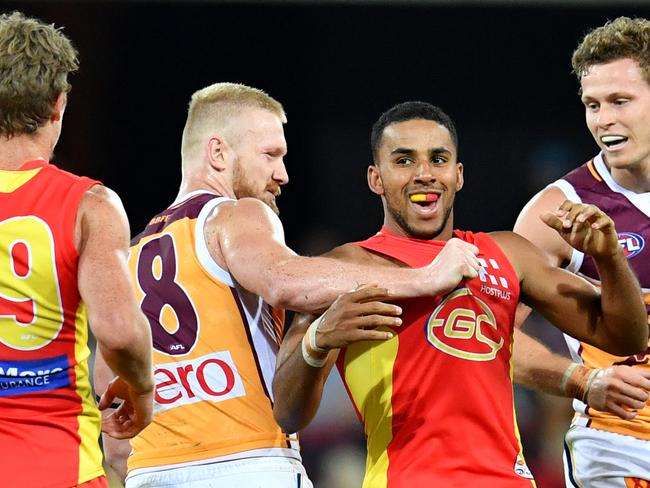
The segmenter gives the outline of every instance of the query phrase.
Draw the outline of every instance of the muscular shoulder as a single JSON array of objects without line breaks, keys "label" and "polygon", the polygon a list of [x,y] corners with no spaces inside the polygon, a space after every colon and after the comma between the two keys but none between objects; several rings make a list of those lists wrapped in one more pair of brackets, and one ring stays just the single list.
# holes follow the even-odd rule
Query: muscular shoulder
[{"label": "muscular shoulder", "polygon": [[121,237],[125,236],[128,242],[129,234],[128,220],[119,196],[112,190],[102,185],[94,185],[85,192],[81,199],[75,225],[75,242],[77,249],[81,250],[90,233],[97,233],[101,235],[105,233]]},{"label": "muscular shoulder", "polygon": [[351,243],[346,243],[331,250],[323,254],[323,257],[326,257],[346,262],[361,263],[367,264],[372,263],[373,259],[372,255],[362,247]]},{"label": "muscular shoulder", "polygon": [[523,236],[511,231],[497,231],[489,234],[506,256],[516,272],[520,280],[524,277],[526,268],[533,265],[540,265],[544,263],[550,263],[548,256],[544,255],[536,246]]},{"label": "muscular shoulder", "polygon": [[522,236],[539,248],[554,266],[562,266],[570,261],[572,252],[571,248],[553,229],[549,227],[539,217],[546,212],[552,212],[559,208],[566,199],[565,195],[559,187],[551,186],[541,191],[530,200],[521,211],[513,228],[514,232]]}]

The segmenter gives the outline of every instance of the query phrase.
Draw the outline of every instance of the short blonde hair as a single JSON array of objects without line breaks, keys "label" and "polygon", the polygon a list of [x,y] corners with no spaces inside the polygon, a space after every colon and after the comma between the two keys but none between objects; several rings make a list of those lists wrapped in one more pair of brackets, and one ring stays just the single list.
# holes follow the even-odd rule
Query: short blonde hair
[{"label": "short blonde hair", "polygon": [[628,58],[632,59],[638,63],[646,81],[650,84],[650,21],[643,18],[620,17],[612,21],[609,21],[604,25],[594,29],[586,34],[574,52],[572,58],[572,66],[574,72],[580,80],[593,65],[608,63],[619,59]]},{"label": "short blonde hair", "polygon": [[275,114],[285,124],[287,120],[285,112],[281,104],[262,90],[241,84],[224,82],[214,84],[197,91],[192,95],[189,105],[187,119],[183,133],[182,151],[184,155],[192,148],[202,145],[206,130],[217,130],[222,131],[226,130],[230,122],[245,108],[259,108]]},{"label": "short blonde hair", "polygon": [[70,90],[67,76],[78,69],[77,51],[67,37],[56,27],[25,16],[19,12],[0,15],[0,103],[0,135],[8,137],[36,132],[52,116],[54,103],[61,92]]}]

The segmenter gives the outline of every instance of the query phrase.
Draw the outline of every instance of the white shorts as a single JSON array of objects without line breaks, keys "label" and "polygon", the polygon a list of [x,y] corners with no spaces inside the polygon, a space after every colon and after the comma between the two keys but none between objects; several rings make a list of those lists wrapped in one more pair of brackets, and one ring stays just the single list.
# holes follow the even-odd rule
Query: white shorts
[{"label": "white shorts", "polygon": [[636,487],[641,488],[650,487],[650,441],[646,441],[633,437],[575,425],[570,428],[565,437],[564,461],[566,486],[572,488],[619,488]]},{"label": "white shorts", "polygon": [[281,457],[260,457],[206,464],[180,467],[150,472],[137,473],[127,477],[125,488],[267,488],[314,488],[302,465],[298,460]]}]

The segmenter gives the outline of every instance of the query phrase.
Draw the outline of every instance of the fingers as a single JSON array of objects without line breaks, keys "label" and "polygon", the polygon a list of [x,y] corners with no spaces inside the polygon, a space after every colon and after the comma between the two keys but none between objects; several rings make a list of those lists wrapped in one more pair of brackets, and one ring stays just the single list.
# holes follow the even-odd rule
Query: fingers
[{"label": "fingers", "polygon": [[343,294],[338,298],[341,300],[345,300],[351,302],[356,302],[361,303],[371,301],[381,301],[390,298],[390,294],[386,288],[380,287],[376,284],[362,284],[353,291]]},{"label": "fingers", "polygon": [[546,212],[540,216],[546,224],[558,231],[562,230],[567,231],[573,228],[580,227],[588,227],[601,230],[614,226],[612,220],[596,206],[572,202],[566,199],[561,206],[554,212]]},{"label": "fingers", "polygon": [[354,317],[348,321],[350,328],[357,329],[372,329],[384,326],[385,327],[397,327],[401,326],[402,322],[401,318],[397,317],[380,315],[371,315]]},{"label": "fingers", "polygon": [[607,402],[607,411],[608,411],[617,415],[621,418],[625,420],[631,420],[635,418],[638,414],[638,412],[632,411],[627,410],[613,402]]},{"label": "fingers", "polygon": [[391,339],[395,334],[389,331],[369,330],[358,330],[350,342],[373,341],[385,341]]},{"label": "fingers", "polygon": [[139,433],[145,426],[129,402],[124,402],[122,406],[109,415],[102,419],[102,432],[116,439],[128,439],[133,437]]},{"label": "fingers", "polygon": [[118,397],[113,391],[110,383],[106,390],[101,396],[98,405],[99,410],[102,411],[110,407]]},{"label": "fingers", "polygon": [[379,315],[391,317],[395,317],[401,315],[402,311],[401,307],[390,303],[375,301],[360,303],[351,308],[349,315],[367,316],[372,315]]}]

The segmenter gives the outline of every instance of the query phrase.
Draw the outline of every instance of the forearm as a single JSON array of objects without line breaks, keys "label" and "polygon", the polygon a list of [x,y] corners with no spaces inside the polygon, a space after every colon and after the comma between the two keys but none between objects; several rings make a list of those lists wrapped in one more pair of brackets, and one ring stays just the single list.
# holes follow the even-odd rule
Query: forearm
[{"label": "forearm", "polygon": [[103,433],[102,438],[105,458],[107,464],[117,476],[123,484],[127,474],[127,460],[131,450],[130,444],[128,440],[121,440],[115,439]]},{"label": "forearm", "polygon": [[515,329],[513,351],[514,373],[514,382],[529,388],[564,397],[565,393],[561,387],[563,376],[567,368],[571,364],[571,360],[562,356],[553,353],[541,343],[520,331]]},{"label": "forearm", "polygon": [[601,310],[599,326],[602,328],[606,343],[604,349],[613,354],[620,355],[631,355],[646,350],[648,342],[648,330],[647,315],[640,288],[637,280],[630,268],[621,250],[611,258],[595,260],[601,281],[601,293],[600,306]]},{"label": "forearm", "polygon": [[136,317],[131,324],[122,334],[113,334],[105,339],[101,335],[97,337],[98,349],[109,368],[131,386],[136,393],[142,393],[151,391],[153,387],[153,375],[152,342],[150,328],[144,316]]},{"label": "forearm", "polygon": [[299,431],[309,424],[318,410],[325,382],[330,372],[335,359],[335,352],[330,351],[326,364],[321,367],[309,366],[303,357],[300,340],[291,348],[281,353],[273,383],[274,403],[274,415],[278,423],[285,432],[291,433]]},{"label": "forearm", "polygon": [[576,398],[584,402],[587,402],[587,395],[594,380],[599,370],[594,370],[572,362],[569,358],[553,353],[542,344],[531,337],[516,329],[515,334],[513,351],[514,371],[514,379],[515,383],[550,394],[570,398]]},{"label": "forearm", "polygon": [[[274,306],[310,313],[323,311],[341,294],[352,290],[363,284],[376,283],[387,289],[395,299],[438,294],[435,282],[427,283],[424,273],[417,269],[382,266],[366,266],[323,257],[310,258],[299,256],[293,256],[282,261],[268,262],[262,275],[251,276],[249,280],[251,287],[261,287],[261,295]],[[436,281],[433,277],[428,281]]]}]

